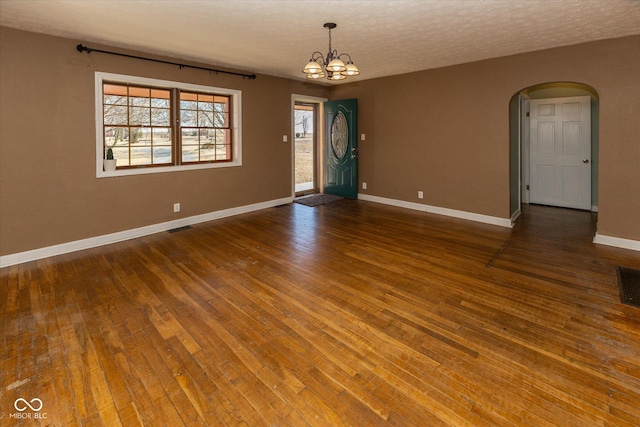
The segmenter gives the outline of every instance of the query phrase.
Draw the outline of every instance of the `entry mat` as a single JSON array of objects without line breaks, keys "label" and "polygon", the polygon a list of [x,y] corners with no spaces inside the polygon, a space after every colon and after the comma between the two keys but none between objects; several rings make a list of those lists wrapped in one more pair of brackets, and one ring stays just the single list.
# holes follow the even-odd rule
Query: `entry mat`
[{"label": "entry mat", "polygon": [[299,197],[294,199],[294,202],[308,206],[314,207],[317,206],[333,202],[339,200],[343,199],[343,197],[327,194],[312,194],[314,195]]},{"label": "entry mat", "polygon": [[628,268],[621,267],[617,267],[617,272],[620,289],[620,297],[622,303],[638,307],[640,307],[640,271]]}]

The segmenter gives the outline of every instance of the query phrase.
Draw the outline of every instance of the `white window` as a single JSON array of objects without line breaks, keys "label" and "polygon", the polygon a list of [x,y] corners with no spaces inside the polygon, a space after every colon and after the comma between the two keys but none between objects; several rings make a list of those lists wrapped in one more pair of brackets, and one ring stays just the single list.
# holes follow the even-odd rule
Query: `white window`
[{"label": "white window", "polygon": [[[241,137],[241,91],[138,77],[96,72],[96,168],[98,177],[127,175],[195,169],[237,166],[241,165],[242,142]],[[108,156],[116,160],[116,170],[105,172],[105,160]]]}]

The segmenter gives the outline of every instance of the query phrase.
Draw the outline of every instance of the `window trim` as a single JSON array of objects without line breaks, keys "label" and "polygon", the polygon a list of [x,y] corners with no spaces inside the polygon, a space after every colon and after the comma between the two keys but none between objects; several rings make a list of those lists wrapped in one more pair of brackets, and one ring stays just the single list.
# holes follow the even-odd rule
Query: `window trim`
[{"label": "window trim", "polygon": [[[134,76],[101,72],[96,71],[95,76],[95,113],[96,135],[96,177],[101,178],[121,176],[160,173],[194,170],[234,167],[242,165],[242,127],[241,123],[242,111],[242,91],[233,89],[223,88]],[[103,167],[104,139],[103,84],[104,82],[127,83],[137,85],[154,86],[166,89],[175,89],[230,96],[231,100],[231,117],[232,145],[232,161],[192,164],[177,164],[166,166],[154,166],[122,169],[111,172],[104,172]]]}]

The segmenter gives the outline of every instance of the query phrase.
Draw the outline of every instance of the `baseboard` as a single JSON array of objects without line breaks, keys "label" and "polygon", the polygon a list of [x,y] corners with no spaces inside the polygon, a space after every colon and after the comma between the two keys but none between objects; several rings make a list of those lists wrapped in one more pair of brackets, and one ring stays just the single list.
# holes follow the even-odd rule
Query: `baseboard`
[{"label": "baseboard", "polygon": [[640,241],[609,236],[603,235],[596,233],[596,234],[593,240],[594,243],[599,244],[638,251],[640,251]]},{"label": "baseboard", "polygon": [[358,194],[358,199],[378,203],[436,214],[462,219],[494,225],[510,228],[513,227],[512,219],[501,218],[463,211],[411,202],[394,199],[385,198],[366,194]]},{"label": "baseboard", "polygon": [[132,239],[177,228],[259,210],[293,202],[293,197],[279,199],[202,214],[138,228],[60,244],[8,255],[0,256],[0,268],[72,252]]},{"label": "baseboard", "polygon": [[361,200],[400,207],[408,209],[426,212],[427,210],[427,205],[394,199],[384,198],[382,197],[358,193],[358,199]]},{"label": "baseboard", "polygon": [[[293,196],[269,201],[217,211],[138,228],[65,243],[18,253],[0,256],[0,268],[8,267],[13,265],[114,243],[186,226],[259,210],[293,202]],[[359,194],[358,199],[426,212],[511,228],[515,218],[506,219],[416,203],[364,194]],[[640,241],[607,236],[596,233],[593,243],[640,251]]]},{"label": "baseboard", "polygon": [[517,209],[513,214],[511,217],[510,221],[511,223],[511,227],[513,227],[517,219],[518,219],[522,212],[521,213],[521,209]]}]

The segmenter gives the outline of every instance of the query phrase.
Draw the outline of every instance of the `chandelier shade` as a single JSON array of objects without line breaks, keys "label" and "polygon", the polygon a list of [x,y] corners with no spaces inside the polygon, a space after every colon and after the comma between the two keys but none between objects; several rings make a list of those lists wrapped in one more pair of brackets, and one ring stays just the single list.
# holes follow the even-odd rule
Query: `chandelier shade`
[{"label": "chandelier shade", "polygon": [[318,73],[322,71],[322,67],[319,63],[312,59],[305,67],[303,71],[304,72],[308,74],[313,74]]},{"label": "chandelier shade", "polygon": [[341,72],[346,70],[346,67],[342,61],[338,58],[331,60],[327,66],[327,70],[334,72]]},{"label": "chandelier shade", "polygon": [[344,73],[345,74],[348,76],[355,76],[359,74],[359,70],[358,69],[352,62],[348,62],[346,66],[346,69]]},{"label": "chandelier shade", "polygon": [[[331,38],[331,30],[338,26],[334,23],[325,23],[323,27],[329,29],[329,50],[325,58],[320,51],[314,51],[309,61],[302,71],[306,74],[308,79],[319,79],[325,77],[330,80],[342,80],[349,76],[357,76],[360,72],[353,62],[349,54],[345,53],[339,54],[336,49],[332,49]],[[347,59],[346,64],[341,58]]]}]

